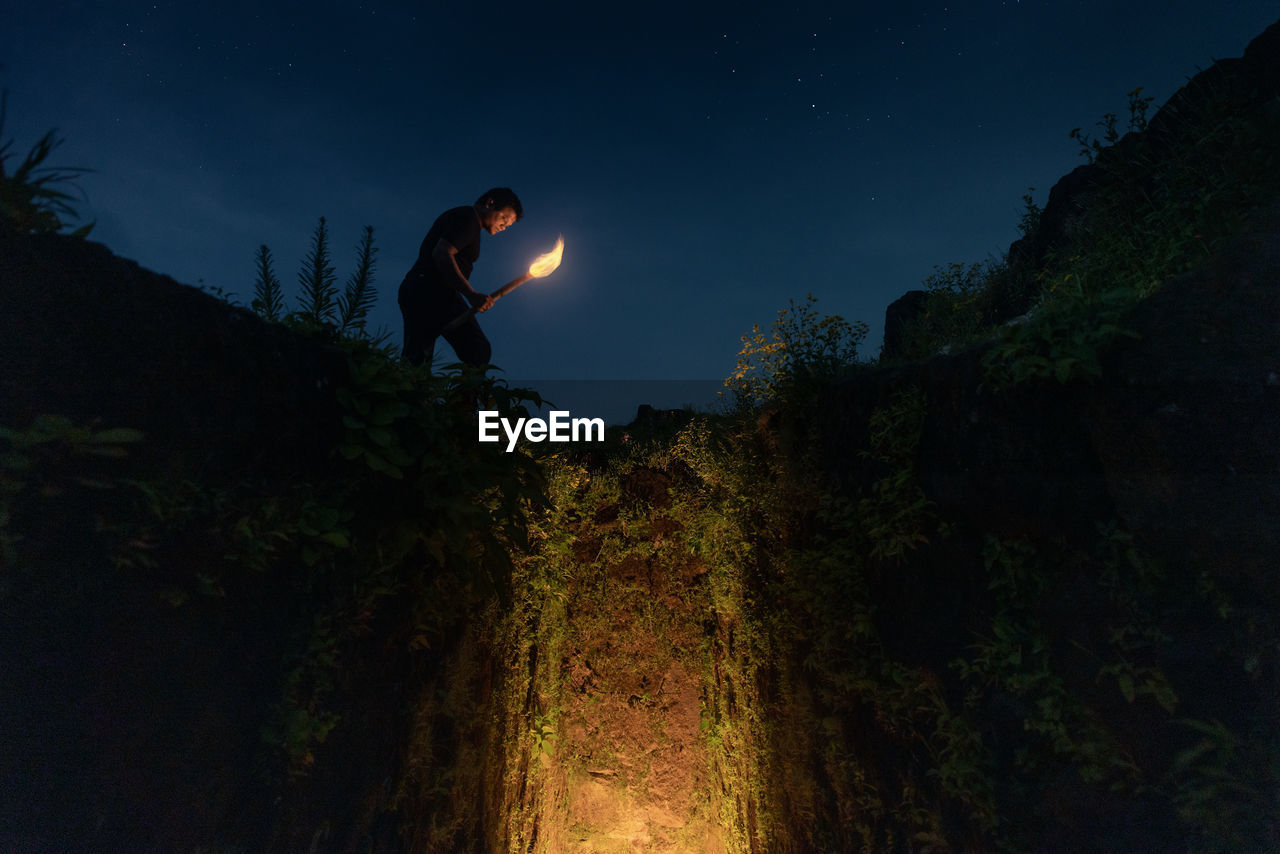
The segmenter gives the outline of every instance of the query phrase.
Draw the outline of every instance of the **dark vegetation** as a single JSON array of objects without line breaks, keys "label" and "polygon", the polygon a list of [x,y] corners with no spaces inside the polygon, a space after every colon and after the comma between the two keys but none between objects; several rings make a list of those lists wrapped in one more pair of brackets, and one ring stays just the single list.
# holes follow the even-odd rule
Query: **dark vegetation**
[{"label": "dark vegetation", "polygon": [[347,280],[342,294],[338,293],[334,269],[330,263],[329,237],[325,218],[321,217],[313,233],[312,247],[298,274],[301,299],[297,311],[286,313],[283,287],[275,273],[273,259],[268,246],[261,245],[256,256],[258,274],[251,306],[258,315],[268,321],[286,321],[296,325],[327,326],[339,333],[356,337],[366,337],[366,321],[368,313],[376,303],[377,291],[373,283],[377,250],[373,243],[373,226],[365,226],[357,251],[356,267]]},{"label": "dark vegetation", "polygon": [[[4,138],[4,127],[7,114],[7,90],[0,92],[0,228],[18,233],[53,233],[62,229],[65,221],[77,219],[73,204],[74,196],[67,191],[74,188],[76,180],[88,170],[75,167],[49,167],[44,163],[62,142],[55,130],[51,130],[36,143],[16,166],[10,164],[16,156],[13,148],[14,140]],[[91,230],[92,223],[76,228],[75,235],[85,238]]]},{"label": "dark vegetation", "polygon": [[[1074,132],[1089,163],[1058,184],[1043,211],[1028,202],[1022,238],[999,263],[942,267],[878,363],[858,354],[866,328],[792,302],[771,328],[745,337],[725,412],[614,432],[605,451],[510,455],[473,441],[475,400],[513,411],[537,396],[467,372],[433,378],[400,365],[362,330],[375,257],[369,228],[344,295],[336,293],[322,219],[303,269],[301,308],[289,315],[265,246],[252,315],[57,232],[71,211],[5,172],[6,227],[0,235],[0,463],[0,646],[5,652],[0,844],[19,851],[485,851],[510,850],[1248,852],[1280,849],[1280,584],[1277,334],[1280,329],[1280,27],[1272,27],[1242,58],[1204,71],[1148,121],[1141,92],[1131,93],[1128,136],[1107,116],[1099,140]],[[49,340],[53,317],[85,330],[72,340]],[[115,316],[150,334],[123,341]]]}]

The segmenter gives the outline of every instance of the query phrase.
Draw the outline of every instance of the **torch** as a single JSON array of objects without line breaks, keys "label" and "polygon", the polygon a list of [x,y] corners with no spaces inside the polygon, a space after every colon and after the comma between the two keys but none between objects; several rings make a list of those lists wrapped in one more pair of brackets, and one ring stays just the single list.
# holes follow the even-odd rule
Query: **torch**
[{"label": "torch", "polygon": [[[545,277],[558,268],[561,262],[564,244],[562,235],[552,250],[537,257],[527,271],[504,285],[490,295],[494,302],[531,279]],[[471,308],[446,324],[440,332],[446,332],[456,328],[476,314],[476,309]]]}]

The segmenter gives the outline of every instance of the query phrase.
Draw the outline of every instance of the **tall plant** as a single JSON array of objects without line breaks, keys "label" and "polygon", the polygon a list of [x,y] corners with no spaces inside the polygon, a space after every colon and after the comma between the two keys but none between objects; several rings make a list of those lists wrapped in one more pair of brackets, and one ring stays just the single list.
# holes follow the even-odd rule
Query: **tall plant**
[{"label": "tall plant", "polygon": [[270,321],[292,320],[319,326],[334,326],[343,333],[365,337],[367,316],[376,303],[377,293],[374,283],[377,249],[374,243],[374,228],[365,225],[357,250],[356,268],[348,278],[342,293],[338,293],[335,271],[331,261],[327,221],[321,216],[312,236],[311,251],[303,260],[298,273],[298,280],[301,290],[298,310],[286,313],[283,287],[274,270],[274,260],[268,245],[261,245],[254,260],[257,273],[252,309],[261,317]]},{"label": "tall plant", "polygon": [[736,370],[725,382],[739,405],[754,405],[770,399],[794,396],[809,386],[815,387],[833,378],[842,370],[856,363],[858,347],[870,329],[863,321],[850,322],[837,315],[821,315],[815,307],[817,299],[810,293],[804,303],[789,302],[789,307],[779,311],[770,331],[766,334],[756,323],[750,336],[743,336]]},{"label": "tall plant", "polygon": [[305,259],[298,275],[302,296],[302,304],[299,314],[303,319],[318,325],[334,321],[335,298],[337,293],[335,272],[330,260],[326,219],[322,215],[313,233],[311,251]]},{"label": "tall plant", "polygon": [[[75,167],[49,167],[43,165],[50,155],[63,141],[51,129],[33,146],[11,175],[7,170],[7,163],[12,156],[13,139],[0,143],[0,226],[22,234],[59,232],[67,221],[77,219],[78,213],[71,204],[73,196],[56,187],[74,183],[78,176],[92,170]],[[2,139],[7,109],[7,90],[0,92],[0,139]],[[86,237],[95,223],[88,223],[72,232],[74,236]]]},{"label": "tall plant", "polygon": [[373,273],[376,263],[377,250],[373,243],[373,226],[365,226],[361,241],[357,248],[358,256],[357,267],[347,281],[344,294],[338,298],[341,331],[364,330],[367,316],[375,303],[377,294],[373,282]]},{"label": "tall plant", "polygon": [[274,273],[272,256],[268,247],[264,244],[259,247],[256,263],[259,277],[255,283],[255,294],[252,304],[253,310],[266,320],[274,322],[279,321],[283,318],[284,310],[283,290],[279,280]]}]

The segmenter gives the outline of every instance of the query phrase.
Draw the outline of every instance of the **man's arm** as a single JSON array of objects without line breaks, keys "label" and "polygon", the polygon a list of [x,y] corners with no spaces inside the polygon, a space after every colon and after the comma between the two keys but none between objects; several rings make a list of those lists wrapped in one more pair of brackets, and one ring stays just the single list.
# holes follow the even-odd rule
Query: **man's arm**
[{"label": "man's arm", "polygon": [[461,271],[456,261],[457,248],[442,237],[432,250],[432,259],[438,270],[445,274],[445,281],[462,294],[478,312],[484,312],[493,305],[494,300],[488,295],[476,291]]}]

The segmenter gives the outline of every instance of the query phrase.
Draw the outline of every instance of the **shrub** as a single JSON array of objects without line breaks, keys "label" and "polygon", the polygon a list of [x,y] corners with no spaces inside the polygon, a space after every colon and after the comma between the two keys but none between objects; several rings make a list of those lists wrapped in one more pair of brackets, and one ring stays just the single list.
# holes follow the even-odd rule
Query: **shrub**
[{"label": "shrub", "polygon": [[[63,140],[51,129],[32,147],[23,160],[10,174],[6,165],[12,156],[13,139],[0,143],[0,227],[22,234],[59,232],[70,221],[79,217],[71,203],[73,196],[57,187],[74,183],[78,176],[92,170],[75,167],[48,167],[43,164]],[[0,92],[0,139],[2,139],[7,107],[7,92]],[[77,228],[72,234],[79,237],[87,236],[94,224],[90,223]]]}]

